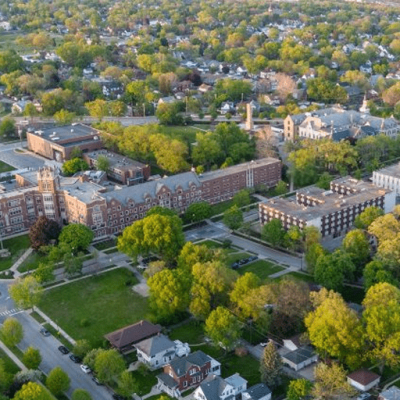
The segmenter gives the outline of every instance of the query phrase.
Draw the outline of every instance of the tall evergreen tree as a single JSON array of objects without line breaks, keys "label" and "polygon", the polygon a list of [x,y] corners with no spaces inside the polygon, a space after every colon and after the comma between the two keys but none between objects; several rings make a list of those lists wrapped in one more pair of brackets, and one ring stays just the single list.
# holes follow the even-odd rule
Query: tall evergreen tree
[{"label": "tall evergreen tree", "polygon": [[265,348],[263,355],[260,361],[260,365],[261,381],[271,388],[275,387],[279,384],[282,367],[283,366],[281,358],[277,351],[276,347],[272,341],[270,341]]}]

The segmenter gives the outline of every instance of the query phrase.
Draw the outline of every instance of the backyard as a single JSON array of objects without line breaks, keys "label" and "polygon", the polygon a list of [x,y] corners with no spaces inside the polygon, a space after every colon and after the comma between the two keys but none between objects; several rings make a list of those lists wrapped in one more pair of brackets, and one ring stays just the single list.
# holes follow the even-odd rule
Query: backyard
[{"label": "backyard", "polygon": [[136,284],[137,280],[130,271],[121,268],[64,285],[46,291],[40,304],[40,309],[44,312],[63,329],[76,340],[81,339],[87,339],[95,347],[102,346],[104,334],[108,333],[148,317],[149,311],[147,299],[141,296],[132,290],[132,285]]}]

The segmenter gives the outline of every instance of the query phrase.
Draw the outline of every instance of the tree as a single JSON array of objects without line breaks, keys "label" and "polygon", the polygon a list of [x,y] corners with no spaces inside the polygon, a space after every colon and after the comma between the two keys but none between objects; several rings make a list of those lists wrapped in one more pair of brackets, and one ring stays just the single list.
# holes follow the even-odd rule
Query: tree
[{"label": "tree", "polygon": [[23,278],[20,277],[15,280],[14,283],[9,286],[9,293],[11,297],[19,307],[25,309],[32,308],[39,303],[43,292],[41,286],[36,279],[32,276],[29,275]]},{"label": "tree", "polygon": [[326,363],[320,363],[314,368],[315,383],[311,394],[317,398],[331,399],[342,398],[349,398],[357,392],[347,381],[346,373],[342,366],[336,363],[332,363],[329,367]]},{"label": "tree", "polygon": [[34,278],[36,279],[38,283],[42,284],[54,281],[55,279],[54,270],[54,266],[50,264],[39,263],[38,267],[33,273]]},{"label": "tree", "polygon": [[15,136],[16,132],[16,126],[14,120],[10,118],[4,118],[0,124],[0,135],[4,137]]},{"label": "tree", "polygon": [[69,224],[63,228],[59,237],[59,242],[67,245],[71,248],[73,253],[75,254],[79,251],[85,251],[91,243],[93,239],[94,235],[92,230],[86,226],[82,224]]},{"label": "tree", "polygon": [[75,389],[73,393],[72,394],[72,400],[92,400],[92,398],[91,396],[86,390],[82,389]]},{"label": "tree", "polygon": [[282,360],[275,346],[274,342],[270,340],[266,347],[264,349],[262,357],[260,361],[260,365],[261,381],[271,388],[276,387],[279,383],[283,365]]},{"label": "tree", "polygon": [[181,270],[177,270],[163,269],[148,279],[147,283],[149,287],[150,297],[149,301],[151,310],[152,309],[158,320],[163,320],[167,321],[172,319],[175,314],[185,311],[189,303],[189,298],[190,282],[187,277],[185,271]]},{"label": "tree", "polygon": [[12,347],[16,346],[23,338],[23,330],[22,326],[18,320],[9,316],[4,322],[0,330],[0,335],[1,339],[7,346]]},{"label": "tree", "polygon": [[178,268],[188,271],[191,275],[192,271],[192,267],[197,263],[203,263],[211,261],[217,257],[216,252],[204,245],[198,245],[191,242],[186,242],[181,251],[177,259],[177,264]]},{"label": "tree", "polygon": [[343,249],[350,257],[355,266],[361,271],[365,265],[370,256],[370,252],[371,252],[368,239],[365,234],[361,229],[355,229],[347,233],[342,243]]},{"label": "tree", "polygon": [[228,228],[233,230],[238,229],[240,228],[243,223],[243,214],[241,210],[239,209],[237,205],[235,205],[230,208],[224,212],[223,217],[223,222]]},{"label": "tree", "polygon": [[124,371],[123,371],[119,379],[118,380],[118,388],[117,390],[119,394],[125,397],[131,397],[138,389],[138,385],[134,378],[133,377],[131,372],[127,370],[126,370]]},{"label": "tree", "polygon": [[83,265],[82,256],[83,258],[83,252],[78,252],[75,256],[72,249],[68,246],[69,250],[64,253],[63,259],[64,269],[64,273],[67,277],[71,277],[76,275],[81,274]]},{"label": "tree", "polygon": [[240,208],[250,204],[251,200],[249,191],[244,189],[234,195],[232,200],[233,200],[234,205],[235,205]]},{"label": "tree", "polygon": [[309,249],[312,245],[316,243],[320,243],[321,239],[321,233],[317,227],[313,226],[307,226],[304,230],[305,250]]},{"label": "tree", "polygon": [[117,117],[121,117],[125,115],[127,111],[127,107],[125,103],[117,100],[118,101],[113,101],[109,103],[109,110],[111,115]]},{"label": "tree", "polygon": [[46,216],[40,216],[30,228],[29,232],[29,236],[30,242],[32,248],[37,251],[43,246],[49,245],[52,241],[56,241],[60,235],[61,229],[60,225],[56,221],[48,219]]},{"label": "tree", "polygon": [[104,350],[99,351],[96,357],[94,365],[94,369],[99,380],[102,382],[109,384],[116,380],[125,369],[125,363],[121,355],[114,349]]},{"label": "tree", "polygon": [[204,202],[199,202],[190,204],[188,208],[186,210],[184,216],[184,221],[192,223],[202,221],[210,217],[212,213],[210,204],[206,202],[202,201]]},{"label": "tree", "polygon": [[310,274],[314,275],[316,265],[318,260],[320,256],[325,256],[327,253],[323,246],[318,243],[313,243],[308,249],[306,252],[305,256],[305,260],[307,268],[307,270]]},{"label": "tree", "polygon": [[272,219],[270,222],[266,223],[262,229],[262,233],[261,233],[263,240],[264,240],[270,243],[274,246],[282,245],[284,241],[285,233],[282,223],[280,219]]},{"label": "tree", "polygon": [[77,356],[83,359],[89,352],[92,348],[89,342],[85,339],[79,339],[81,340],[77,340],[75,344],[73,349],[73,353]]},{"label": "tree", "polygon": [[[238,278],[234,285],[233,289],[230,293],[230,298],[231,302],[236,304],[238,308],[239,313],[246,307],[242,303],[246,298],[249,293],[252,289],[258,288],[260,285],[260,279],[254,274],[250,272],[246,272],[245,274]],[[244,315],[245,318],[249,316]]]},{"label": "tree", "polygon": [[26,350],[23,355],[22,361],[25,366],[29,369],[33,369],[34,370],[38,369],[39,366],[42,360],[42,358],[39,350],[34,348],[31,346],[26,349]]},{"label": "tree", "polygon": [[156,214],[149,215],[142,219],[125,228],[122,235],[118,240],[118,250],[123,252],[130,256],[135,258],[139,255],[147,255],[151,252],[160,255],[167,263],[171,263],[179,253],[184,243],[184,236],[182,228],[182,221],[177,215],[171,216]]},{"label": "tree", "polygon": [[379,283],[369,288],[363,301],[364,310],[363,315],[367,340],[370,344],[370,348],[368,352],[368,358],[375,363],[379,363],[380,372],[382,373],[385,365],[389,365],[391,368],[395,368],[400,364],[400,360],[397,354],[400,350],[400,289],[385,282]]},{"label": "tree", "polygon": [[275,194],[275,195],[279,196],[287,193],[288,191],[287,185],[285,181],[280,180],[277,185],[276,185],[274,190]]},{"label": "tree", "polygon": [[398,286],[398,282],[394,278],[391,272],[386,269],[381,261],[373,260],[366,265],[363,271],[364,285],[365,289],[367,290],[372,286],[378,283],[386,282],[394,286]]},{"label": "tree", "polygon": [[239,322],[235,316],[226,308],[220,306],[213,310],[210,314],[205,322],[205,334],[210,337],[210,338],[216,346],[220,346],[226,350],[232,349],[240,337],[240,333],[241,327]]},{"label": "tree", "polygon": [[368,228],[368,233],[375,236],[380,244],[387,240],[393,240],[400,231],[400,223],[393,214],[386,214],[376,219],[372,222]]},{"label": "tree", "polygon": [[288,400],[302,400],[310,395],[313,385],[309,380],[305,379],[295,379],[297,380],[292,380],[290,381],[286,397],[287,399]]},{"label": "tree", "polygon": [[97,118],[100,122],[104,117],[109,115],[109,107],[108,103],[104,100],[100,99],[97,99],[90,102],[86,102],[85,105],[86,108],[89,112],[90,116]]},{"label": "tree", "polygon": [[192,158],[195,165],[204,165],[208,170],[211,165],[218,164],[223,158],[224,154],[223,153],[216,137],[212,132],[208,132],[204,133],[200,132],[196,134],[196,146],[193,147],[192,154]]},{"label": "tree", "polygon": [[55,115],[53,116],[56,122],[60,125],[68,125],[72,123],[76,116],[76,114],[75,112],[71,112],[64,109],[62,109],[53,114]]},{"label": "tree", "polygon": [[63,392],[67,391],[70,386],[70,379],[66,373],[58,366],[51,370],[46,379],[46,385],[50,392],[57,396],[61,395]]},{"label": "tree", "polygon": [[98,170],[106,172],[108,172],[110,168],[110,161],[106,156],[102,155],[100,155],[97,160],[96,166]]},{"label": "tree", "polygon": [[317,282],[327,288],[338,291],[342,289],[345,278],[350,281],[354,279],[355,267],[349,255],[341,250],[336,250],[334,253],[322,256],[318,258],[314,271],[314,277]]},{"label": "tree", "polygon": [[54,400],[53,396],[41,385],[37,383],[33,382],[29,382],[24,384],[20,390],[14,396],[13,400]]},{"label": "tree", "polygon": [[102,351],[104,350],[100,348],[96,349],[93,349],[89,351],[86,355],[83,360],[83,364],[89,366],[93,371],[95,367],[95,363],[97,355]]},{"label": "tree", "polygon": [[175,103],[162,103],[158,105],[156,112],[156,116],[162,125],[181,125],[183,121],[182,116],[178,113],[180,112],[179,108],[179,104]]},{"label": "tree", "polygon": [[310,340],[322,357],[330,356],[339,358],[340,361],[345,362],[349,365],[356,366],[360,363],[362,356],[361,350],[363,346],[362,337],[362,325],[355,311],[351,310],[340,295],[335,292],[325,290],[321,292],[321,300],[315,304],[315,310],[309,313],[304,320]]},{"label": "tree", "polygon": [[62,168],[63,173],[67,176],[71,176],[80,171],[84,171],[89,169],[87,162],[79,158],[74,158],[72,159],[67,161],[63,163]]},{"label": "tree", "polygon": [[366,209],[355,218],[354,225],[359,229],[366,229],[379,217],[383,215],[384,215],[384,211],[382,209],[375,206],[371,206],[366,208],[364,208]]}]

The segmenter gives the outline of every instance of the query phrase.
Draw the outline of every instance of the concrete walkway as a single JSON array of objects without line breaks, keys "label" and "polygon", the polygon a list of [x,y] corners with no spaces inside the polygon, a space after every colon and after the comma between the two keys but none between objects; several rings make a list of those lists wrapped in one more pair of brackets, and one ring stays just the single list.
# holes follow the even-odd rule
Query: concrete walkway
[{"label": "concrete walkway", "polygon": [[35,311],[48,323],[60,333],[66,339],[72,344],[75,345],[76,343],[76,341],[72,338],[54,322],[45,314],[39,309],[36,307],[35,306]]},{"label": "concrete walkway", "polygon": [[33,251],[33,250],[34,249],[30,248],[25,251],[25,252],[13,265],[10,269],[10,270],[14,272],[14,276],[15,278],[20,276],[21,274],[18,270],[18,268],[30,255]]},{"label": "concrete walkway", "polygon": [[13,354],[6,345],[0,340],[0,347],[7,355],[22,371],[26,371],[27,369],[23,363]]}]

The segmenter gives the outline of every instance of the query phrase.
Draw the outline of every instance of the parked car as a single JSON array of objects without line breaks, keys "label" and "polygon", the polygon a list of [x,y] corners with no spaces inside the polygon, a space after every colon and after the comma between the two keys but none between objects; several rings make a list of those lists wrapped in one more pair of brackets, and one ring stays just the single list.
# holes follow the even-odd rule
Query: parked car
[{"label": "parked car", "polygon": [[40,333],[44,336],[47,337],[51,335],[49,331],[48,332],[45,328],[41,328],[43,329],[40,329]]},{"label": "parked car", "polygon": [[75,363],[80,363],[82,361],[81,358],[73,354],[72,354],[68,357]]},{"label": "parked car", "polygon": [[96,384],[96,385],[100,386],[103,385],[98,379],[97,377],[93,376],[92,379]]},{"label": "parked car", "polygon": [[248,258],[248,262],[250,262],[254,261],[258,259],[258,256],[252,256]]},{"label": "parked car", "polygon": [[234,262],[236,263],[233,263],[231,267],[233,268],[231,269],[238,269],[240,265],[238,262]]},{"label": "parked car", "polygon": [[65,355],[69,353],[69,350],[64,346],[59,346],[58,349],[61,353]]},{"label": "parked car", "polygon": [[243,265],[248,263],[248,259],[246,258],[247,259],[243,259],[238,261],[239,265]]},{"label": "parked car", "polygon": [[122,396],[117,394],[113,394],[113,399],[118,400],[126,400],[125,397]]},{"label": "parked car", "polygon": [[83,372],[87,374],[91,373],[91,370],[87,365],[81,364],[81,366],[80,366]]}]

